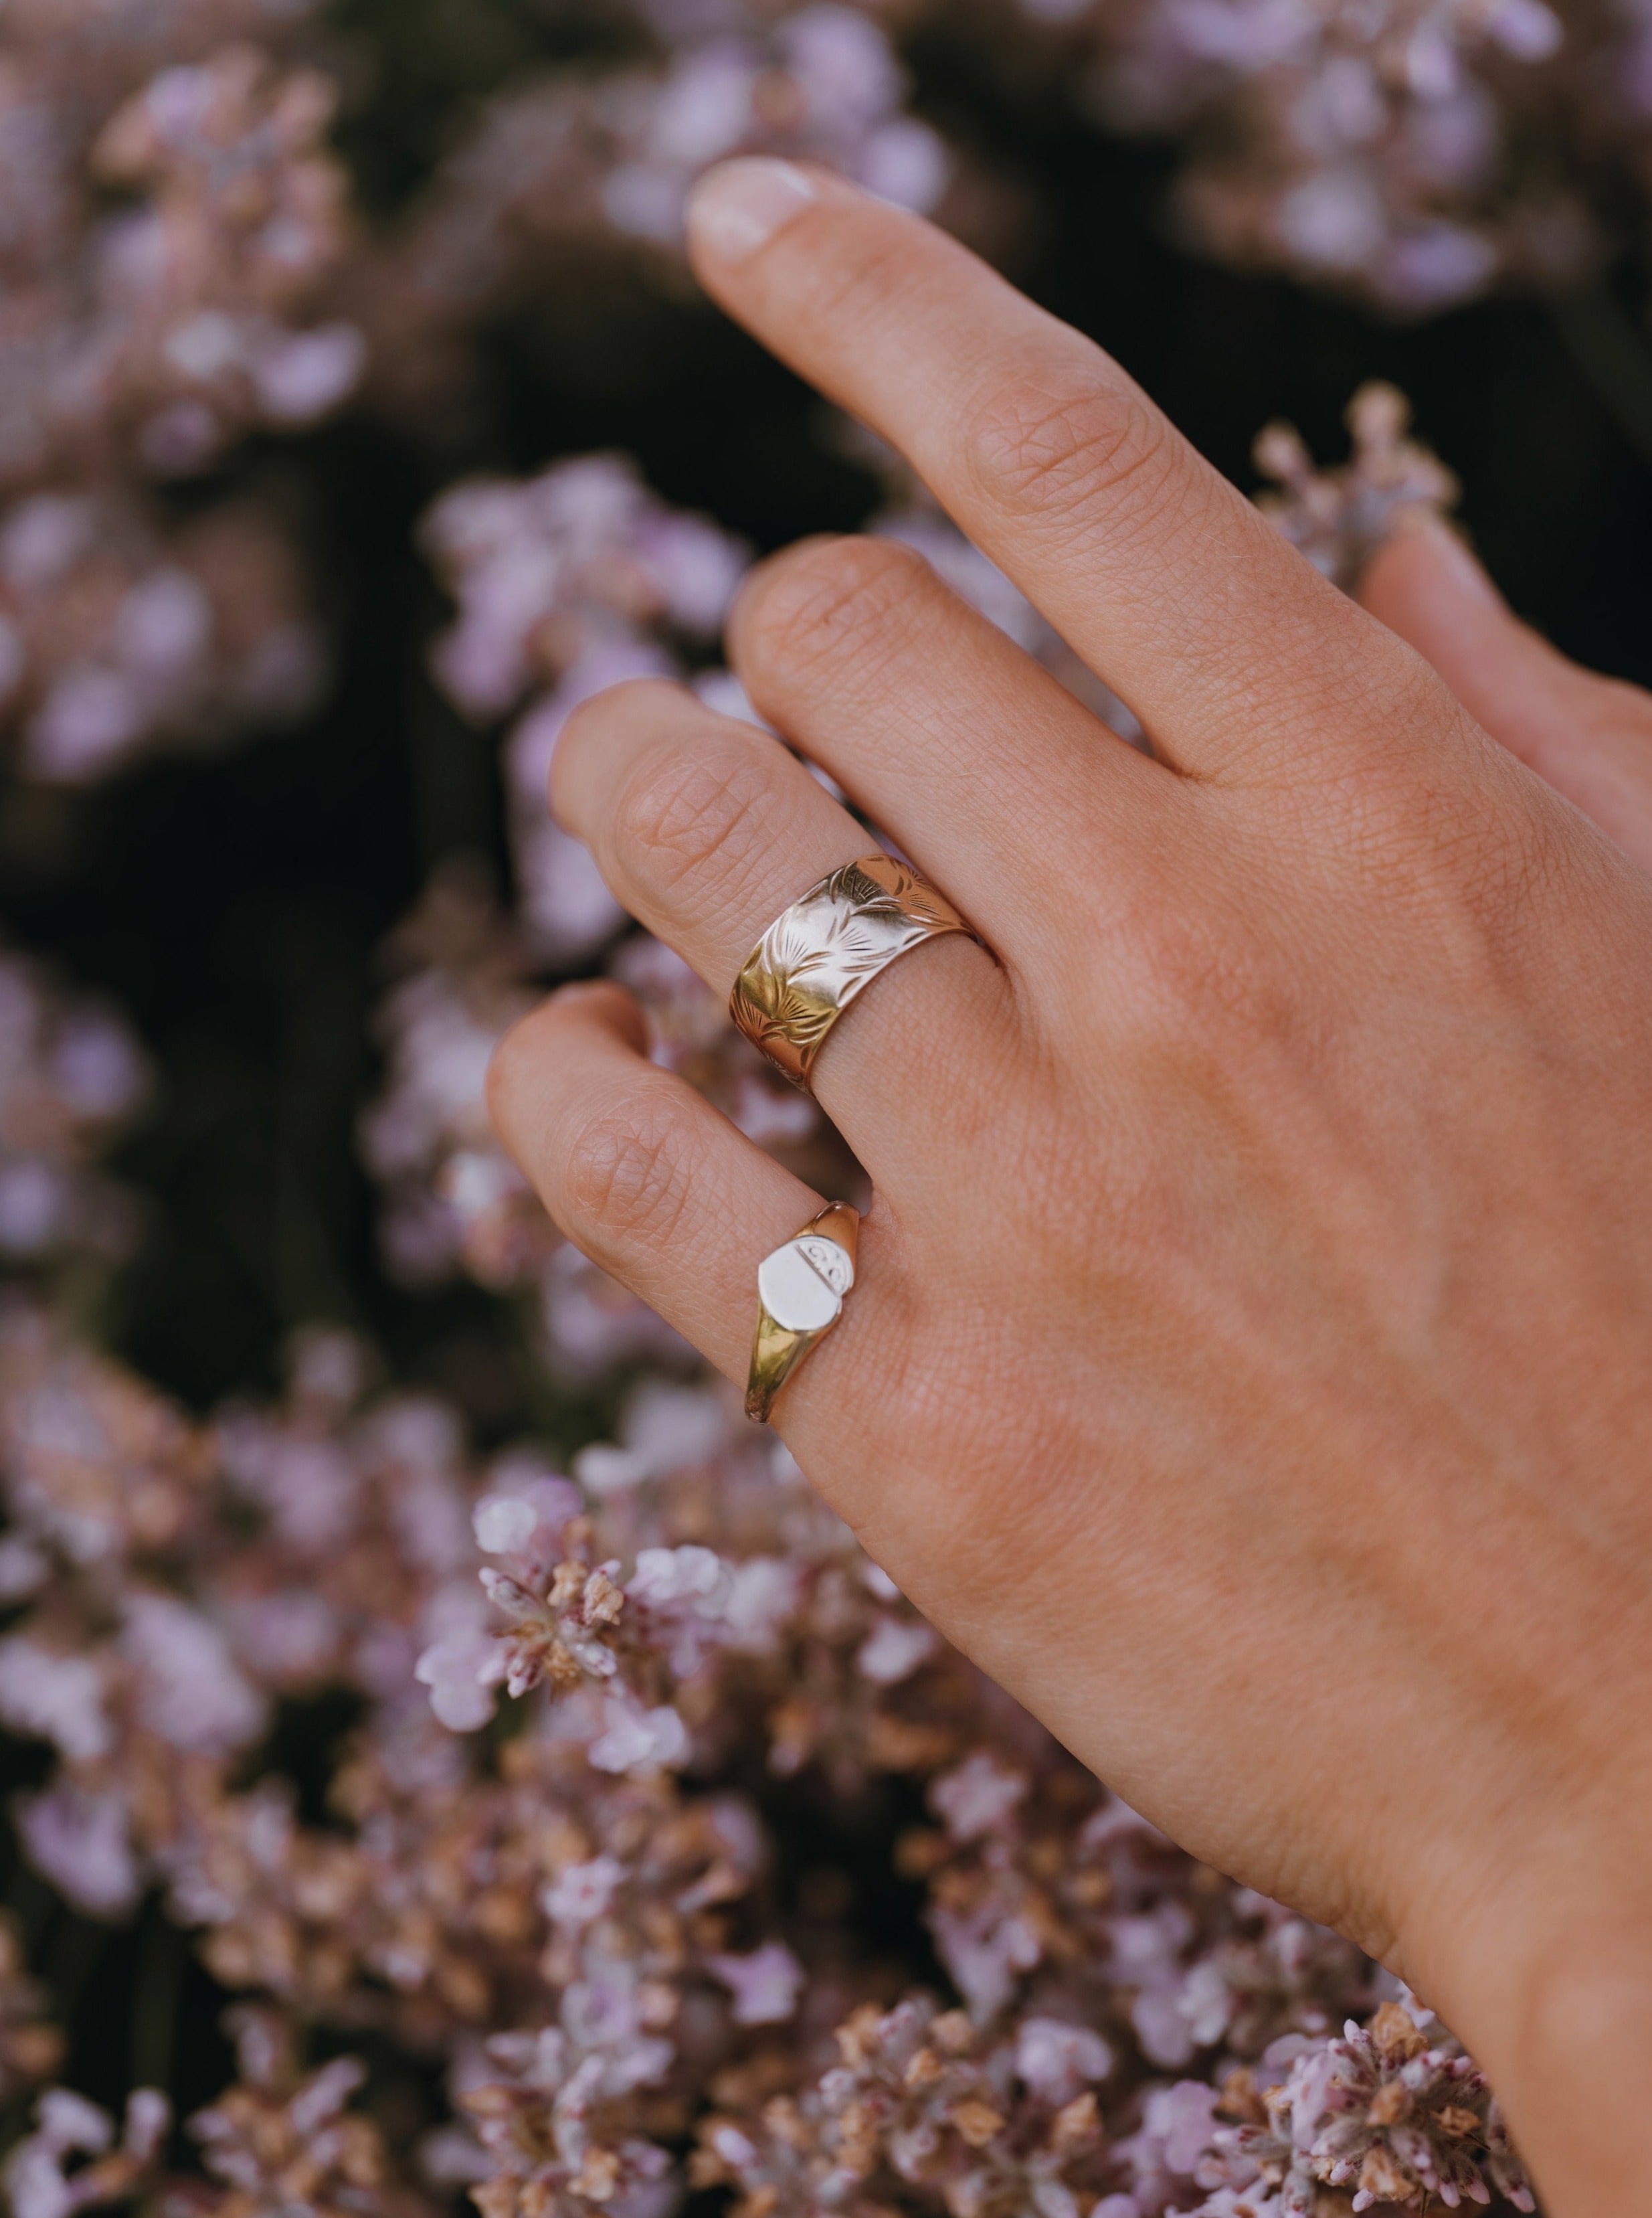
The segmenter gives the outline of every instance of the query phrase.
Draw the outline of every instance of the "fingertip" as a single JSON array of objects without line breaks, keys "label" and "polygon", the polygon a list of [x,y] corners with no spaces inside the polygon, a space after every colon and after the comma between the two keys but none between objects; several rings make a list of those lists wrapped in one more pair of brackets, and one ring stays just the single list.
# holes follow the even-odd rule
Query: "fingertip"
[{"label": "fingertip", "polygon": [[821,198],[823,179],[817,174],[788,160],[763,157],[744,157],[721,163],[702,175],[690,192],[685,212],[685,228],[690,258],[702,274],[737,270],[748,262],[791,221]]},{"label": "fingertip", "polygon": [[614,980],[600,979],[565,985],[512,1025],[495,1044],[486,1076],[486,1099],[489,1118],[502,1143],[520,1163],[523,1151],[518,1139],[535,1103],[543,1104],[549,1084],[565,1059],[571,1028],[603,1037],[620,1050],[644,1057],[650,1049],[647,1019],[634,995]]},{"label": "fingertip", "polygon": [[688,686],[673,678],[653,676],[625,678],[591,696],[571,709],[562,725],[547,770],[547,802],[554,821],[574,837],[588,842],[591,790],[603,750],[633,730],[654,728],[662,716],[679,717],[685,705],[694,706],[694,697]]}]

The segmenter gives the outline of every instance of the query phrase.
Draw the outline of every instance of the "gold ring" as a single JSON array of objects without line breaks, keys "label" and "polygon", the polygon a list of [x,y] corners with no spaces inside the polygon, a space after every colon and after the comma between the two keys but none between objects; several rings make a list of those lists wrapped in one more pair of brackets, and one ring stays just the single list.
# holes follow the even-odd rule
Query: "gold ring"
[{"label": "gold ring", "polygon": [[845,1298],[855,1283],[859,1215],[845,1203],[829,1204],[795,1236],[770,1254],[758,1269],[758,1312],[745,1404],[747,1416],[758,1422],[767,1422],[773,1400],[791,1373],[839,1319]]},{"label": "gold ring", "polygon": [[832,1025],[860,992],[894,959],[934,936],[970,929],[950,905],[908,864],[879,853],[838,868],[787,908],[767,930],[739,975],[729,1000],[733,1021],[798,1087],[807,1087],[814,1061]]}]

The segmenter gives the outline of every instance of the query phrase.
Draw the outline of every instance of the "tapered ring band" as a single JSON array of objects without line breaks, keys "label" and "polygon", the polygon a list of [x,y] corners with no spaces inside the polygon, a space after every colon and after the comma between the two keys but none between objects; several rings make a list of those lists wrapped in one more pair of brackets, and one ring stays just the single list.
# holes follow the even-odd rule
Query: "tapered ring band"
[{"label": "tapered ring band", "polygon": [[764,1260],[758,1268],[758,1310],[745,1404],[746,1415],[755,1422],[767,1422],[775,1397],[804,1359],[838,1323],[845,1297],[855,1283],[859,1217],[850,1205],[833,1202]]},{"label": "tapered ring band", "polygon": [[838,868],[792,904],[771,924],[739,974],[729,1001],[733,1021],[798,1087],[807,1088],[812,1068],[830,1029],[857,995],[894,960],[931,938],[970,928],[944,899],[908,864],[881,853]]}]

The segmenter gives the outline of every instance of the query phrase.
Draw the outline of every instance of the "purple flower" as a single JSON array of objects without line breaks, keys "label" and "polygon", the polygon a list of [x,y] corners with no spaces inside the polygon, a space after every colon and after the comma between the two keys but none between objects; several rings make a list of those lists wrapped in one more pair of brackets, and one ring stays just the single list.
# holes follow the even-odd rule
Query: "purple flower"
[{"label": "purple flower", "polygon": [[768,1942],[746,1956],[715,1953],[705,1959],[707,1968],[734,1995],[734,2022],[744,2026],[781,2023],[793,2017],[805,1979],[804,1968],[789,1948],[779,1942]]}]

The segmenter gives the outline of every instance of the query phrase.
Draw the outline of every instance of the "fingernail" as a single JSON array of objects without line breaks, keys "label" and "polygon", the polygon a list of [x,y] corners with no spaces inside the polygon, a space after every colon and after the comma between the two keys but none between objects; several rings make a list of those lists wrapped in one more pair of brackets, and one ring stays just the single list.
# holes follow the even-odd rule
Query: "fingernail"
[{"label": "fingernail", "polygon": [[814,179],[789,161],[747,157],[723,163],[706,174],[695,187],[687,210],[687,226],[695,244],[717,260],[733,263],[749,258],[819,194]]}]

